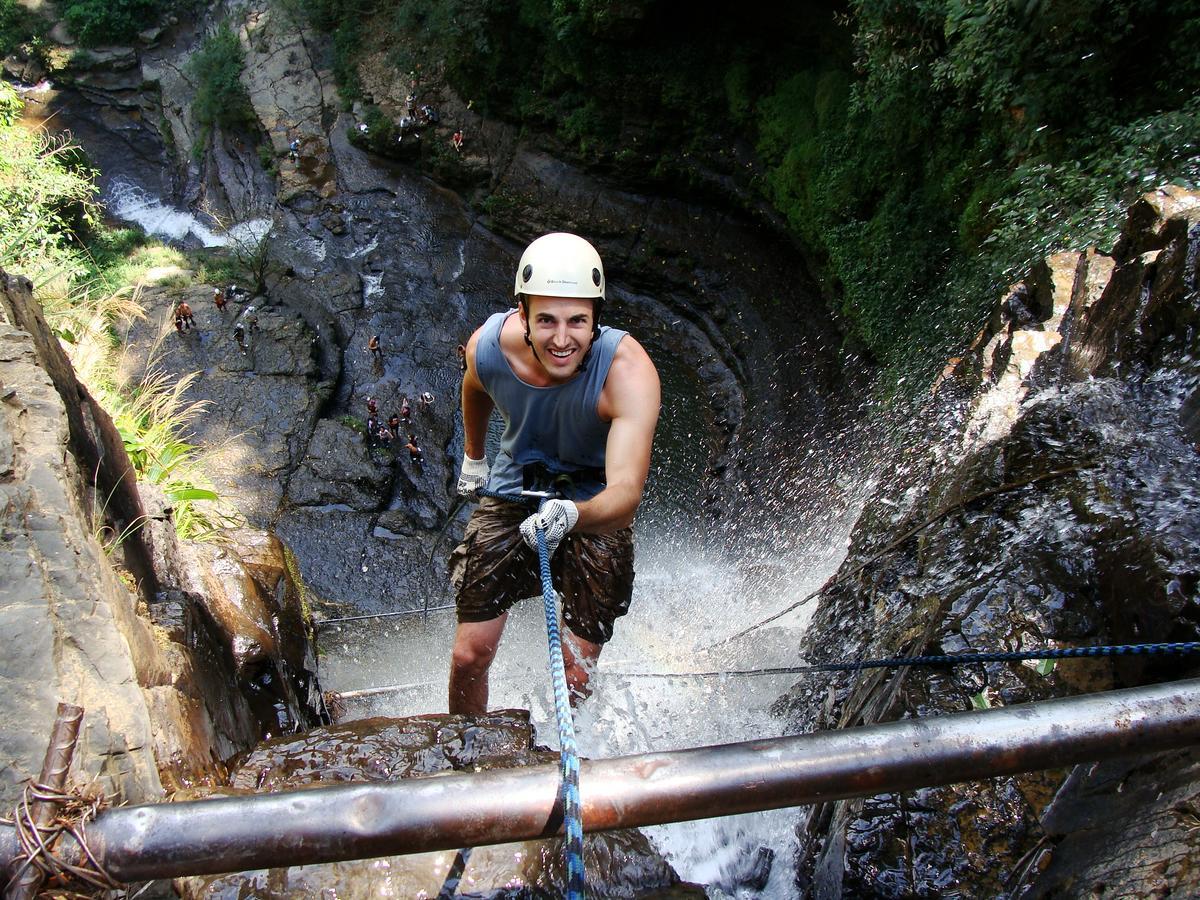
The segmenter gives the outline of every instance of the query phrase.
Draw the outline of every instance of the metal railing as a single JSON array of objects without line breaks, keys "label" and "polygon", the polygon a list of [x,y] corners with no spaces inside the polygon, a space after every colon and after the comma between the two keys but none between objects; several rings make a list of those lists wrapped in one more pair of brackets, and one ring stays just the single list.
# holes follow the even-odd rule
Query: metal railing
[{"label": "metal railing", "polygon": [[[580,777],[584,829],[591,832],[729,815],[988,778],[1138,753],[1175,749],[1200,743],[1200,678],[1078,697],[797,736],[583,762]],[[410,779],[391,783],[361,783],[308,790],[110,809],[83,827],[83,836],[97,860],[112,877],[126,882],[462,848],[548,837],[560,832],[559,767],[546,766]],[[18,853],[10,829],[0,828],[0,864],[9,867]],[[80,856],[79,844],[65,834],[56,853],[69,861]]]}]

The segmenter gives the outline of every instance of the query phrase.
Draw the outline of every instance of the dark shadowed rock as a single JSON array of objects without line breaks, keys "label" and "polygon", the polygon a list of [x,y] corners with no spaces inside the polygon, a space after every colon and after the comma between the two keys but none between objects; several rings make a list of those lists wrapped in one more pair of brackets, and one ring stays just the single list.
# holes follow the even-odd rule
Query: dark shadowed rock
[{"label": "dark shadowed rock", "polygon": [[318,422],[309,443],[300,468],[290,482],[288,495],[290,503],[301,506],[323,506],[338,505],[358,511],[374,511],[385,501],[393,478],[393,455],[382,450],[371,451],[367,446],[364,434],[359,430],[333,420],[324,419]]}]

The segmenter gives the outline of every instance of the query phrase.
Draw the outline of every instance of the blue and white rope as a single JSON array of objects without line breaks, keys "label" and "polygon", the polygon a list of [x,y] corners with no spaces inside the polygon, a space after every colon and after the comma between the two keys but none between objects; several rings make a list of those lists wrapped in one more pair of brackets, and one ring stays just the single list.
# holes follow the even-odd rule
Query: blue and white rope
[{"label": "blue and white rope", "polygon": [[566,833],[565,850],[568,880],[567,893],[568,900],[582,900],[586,884],[583,857],[583,836],[579,780],[579,762],[563,656],[556,603],[544,530],[539,527],[536,532],[550,663],[550,669],[560,744],[560,754],[562,777],[562,798]]}]

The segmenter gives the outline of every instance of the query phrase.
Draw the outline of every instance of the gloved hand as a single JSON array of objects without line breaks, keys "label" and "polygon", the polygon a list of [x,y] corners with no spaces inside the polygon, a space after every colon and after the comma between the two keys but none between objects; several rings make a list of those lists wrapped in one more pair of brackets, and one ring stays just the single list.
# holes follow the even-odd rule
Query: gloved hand
[{"label": "gloved hand", "polygon": [[578,520],[579,513],[575,503],[569,500],[552,499],[545,502],[540,511],[526,518],[520,525],[521,535],[527,545],[536,551],[538,546],[537,541],[537,530],[540,526],[545,532],[545,540],[548,554],[553,554],[567,533],[574,527]]},{"label": "gloved hand", "polygon": [[475,460],[464,454],[462,466],[456,489],[460,496],[471,498],[475,498],[479,489],[483,488],[488,480],[490,469],[486,458]]}]

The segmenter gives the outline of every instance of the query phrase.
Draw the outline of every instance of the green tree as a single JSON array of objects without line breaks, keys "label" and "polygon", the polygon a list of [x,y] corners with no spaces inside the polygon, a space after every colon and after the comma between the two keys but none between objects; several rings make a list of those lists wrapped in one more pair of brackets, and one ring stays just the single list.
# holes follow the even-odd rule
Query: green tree
[{"label": "green tree", "polygon": [[222,22],[215,31],[206,37],[200,49],[194,54],[189,63],[189,70],[196,83],[196,92],[192,108],[195,118],[206,134],[214,127],[235,129],[251,127],[257,120],[247,92],[240,79],[245,63],[245,54],[238,37],[227,22]]},{"label": "green tree", "polygon": [[21,103],[11,86],[0,82],[0,266],[11,272],[24,274],[37,284],[59,276],[67,276],[84,271],[85,265],[74,237],[97,222],[96,188],[91,171],[78,165],[78,159],[73,146],[42,131],[29,130],[16,123]]},{"label": "green tree", "polygon": [[73,0],[64,5],[62,14],[72,32],[84,46],[95,46],[105,44],[127,42],[157,21],[166,5],[166,0]]}]

